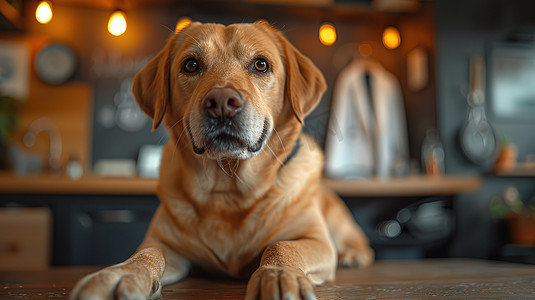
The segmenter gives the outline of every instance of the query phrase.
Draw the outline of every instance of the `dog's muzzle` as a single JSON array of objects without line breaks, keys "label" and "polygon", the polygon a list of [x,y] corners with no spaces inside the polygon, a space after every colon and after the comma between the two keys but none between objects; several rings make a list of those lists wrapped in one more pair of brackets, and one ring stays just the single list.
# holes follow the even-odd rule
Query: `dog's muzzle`
[{"label": "dog's muzzle", "polygon": [[270,127],[268,120],[264,119],[262,124],[257,124],[260,122],[251,122],[250,112],[246,111],[246,103],[242,94],[231,88],[212,88],[201,102],[203,113],[203,124],[200,126],[202,137],[195,139],[189,129],[189,132],[195,153],[200,155],[206,153],[213,158],[218,157],[229,157],[241,159],[246,159],[250,157],[261,150],[269,135]]}]

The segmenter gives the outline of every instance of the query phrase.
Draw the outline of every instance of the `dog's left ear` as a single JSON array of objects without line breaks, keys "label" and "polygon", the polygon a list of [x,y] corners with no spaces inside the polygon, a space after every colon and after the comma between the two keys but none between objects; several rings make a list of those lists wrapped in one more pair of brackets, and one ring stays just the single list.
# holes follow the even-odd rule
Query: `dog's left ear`
[{"label": "dog's left ear", "polygon": [[312,61],[301,53],[289,42],[283,37],[281,33],[278,33],[280,39],[284,50],[284,58],[286,71],[285,96],[289,100],[295,114],[300,123],[304,125],[304,119],[317,105],[326,89],[326,83],[323,75],[319,69],[314,65]]},{"label": "dog's left ear", "polygon": [[174,48],[174,40],[172,36],[167,44],[153,59],[149,61],[141,71],[136,74],[133,82],[132,91],[140,107],[147,115],[153,119],[153,131],[159,126],[164,117],[170,98],[170,70],[173,57],[172,53]]}]

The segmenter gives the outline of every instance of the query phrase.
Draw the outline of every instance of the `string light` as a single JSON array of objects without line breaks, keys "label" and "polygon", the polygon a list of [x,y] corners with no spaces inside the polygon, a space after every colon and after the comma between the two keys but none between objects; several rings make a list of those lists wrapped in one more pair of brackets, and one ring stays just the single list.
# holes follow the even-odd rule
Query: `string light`
[{"label": "string light", "polygon": [[177,33],[184,29],[185,28],[192,23],[191,19],[187,17],[180,18],[177,22],[175,29],[175,33]]},{"label": "string light", "polygon": [[383,33],[382,40],[383,44],[387,49],[391,50],[395,49],[400,46],[401,40],[400,33],[398,29],[392,26],[386,27]]},{"label": "string light", "polygon": [[319,33],[319,38],[321,43],[327,46],[329,46],[333,45],[336,41],[337,36],[336,34],[336,30],[333,24],[327,23],[325,23],[320,26]]},{"label": "string light", "polygon": [[115,36],[119,36],[123,34],[126,30],[127,27],[126,16],[124,12],[120,10],[115,10],[111,15],[109,19],[108,26],[108,30],[111,34]]},{"label": "string light", "polygon": [[35,16],[37,21],[42,24],[46,24],[50,22],[53,16],[52,5],[53,4],[49,1],[41,1],[38,5],[35,12]]}]

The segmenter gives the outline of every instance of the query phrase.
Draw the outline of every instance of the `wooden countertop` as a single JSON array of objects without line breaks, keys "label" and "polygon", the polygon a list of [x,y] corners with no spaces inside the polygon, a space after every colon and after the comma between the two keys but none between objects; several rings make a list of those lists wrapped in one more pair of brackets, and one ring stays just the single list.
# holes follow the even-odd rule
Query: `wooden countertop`
[{"label": "wooden countertop", "polygon": [[393,178],[386,180],[375,179],[365,180],[348,180],[348,181],[325,178],[323,181],[341,196],[378,197],[420,196],[449,195],[454,195],[462,193],[475,191],[481,186],[481,178],[474,176],[458,176],[452,175],[435,177],[431,177],[424,175],[409,175],[409,176]]},{"label": "wooden countertop", "polygon": [[[0,193],[25,194],[120,194],[128,195],[132,194],[147,195],[156,194],[157,179],[149,179],[137,177],[130,178],[86,176],[79,180],[72,180],[66,177],[53,177],[46,175],[40,175],[21,177],[15,176],[11,173],[0,173]],[[345,181],[325,178],[324,182],[336,192],[342,196],[367,197],[430,196],[435,195],[455,195],[461,193],[474,191],[478,189],[481,183],[481,178],[474,176],[444,176],[435,178],[421,175],[413,175],[408,177],[393,178],[389,180],[381,180],[375,179],[355,181],[357,180]]]},{"label": "wooden countertop", "polygon": [[[380,261],[370,268],[364,269],[339,269],[336,281],[315,288],[319,299],[364,299],[368,298],[409,299],[420,299],[433,297],[463,299],[471,298],[478,299],[523,299],[535,297],[535,266],[490,261],[466,259],[441,259],[437,260],[403,261],[399,262],[387,261]],[[71,267],[67,268],[55,268],[43,271],[28,271],[0,272],[0,299],[13,299],[17,298],[34,299],[67,299],[69,293],[76,281],[86,274],[96,270],[94,267],[88,268]],[[163,288],[163,299],[243,299],[247,282],[224,279],[215,279],[195,277]]]},{"label": "wooden countertop", "polygon": [[22,177],[18,177],[7,174],[0,174],[0,193],[27,194],[104,194],[117,195],[121,194],[126,195],[150,195],[156,193],[157,180],[137,177],[108,177],[86,176],[78,180],[73,180],[66,177],[53,177],[46,175],[39,175]]}]

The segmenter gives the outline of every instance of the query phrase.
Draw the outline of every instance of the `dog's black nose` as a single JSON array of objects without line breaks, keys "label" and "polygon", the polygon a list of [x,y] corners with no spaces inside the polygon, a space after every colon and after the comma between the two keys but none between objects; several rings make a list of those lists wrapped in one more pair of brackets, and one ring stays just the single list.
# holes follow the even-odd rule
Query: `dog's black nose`
[{"label": "dog's black nose", "polygon": [[203,101],[203,107],[205,112],[209,117],[213,118],[217,118],[223,120],[232,118],[243,109],[244,101],[239,93],[235,90],[231,88],[214,88],[208,93]]}]

